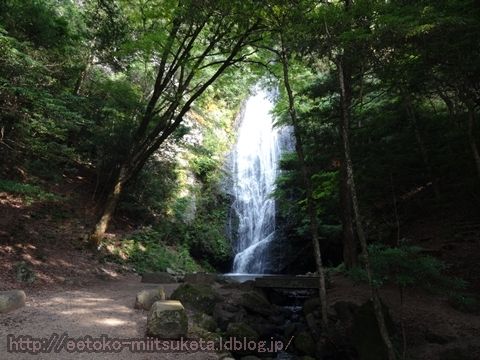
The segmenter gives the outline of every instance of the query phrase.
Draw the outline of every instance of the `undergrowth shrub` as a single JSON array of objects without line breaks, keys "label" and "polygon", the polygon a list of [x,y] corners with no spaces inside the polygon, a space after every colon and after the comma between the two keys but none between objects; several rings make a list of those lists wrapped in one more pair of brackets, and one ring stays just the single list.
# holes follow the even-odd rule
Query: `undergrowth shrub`
[{"label": "undergrowth shrub", "polygon": [[108,253],[107,259],[118,263],[131,265],[137,273],[142,273],[150,271],[165,271],[169,268],[177,272],[194,272],[203,269],[191,256],[187,247],[180,245],[175,247],[166,245],[162,240],[160,233],[153,229],[145,229],[119,241],[106,240],[103,246],[107,249]]},{"label": "undergrowth shrub", "polygon": [[[369,254],[373,275],[374,286],[380,287],[387,284],[393,284],[399,287],[402,291],[406,288],[411,287],[419,287],[434,292],[446,292],[451,295],[466,288],[466,282],[458,278],[450,277],[445,274],[446,266],[443,262],[431,256],[422,253],[422,248],[414,246],[401,245],[398,247],[388,247],[382,244],[373,244],[369,246]],[[345,270],[346,274],[356,281],[367,281],[366,271],[362,268],[357,267],[350,270]]]},{"label": "undergrowth shrub", "polygon": [[15,181],[7,180],[0,180],[0,192],[5,192],[20,195],[27,204],[30,204],[36,201],[57,201],[61,198],[57,195],[43,190],[40,186],[32,184],[28,184],[20,183]]}]

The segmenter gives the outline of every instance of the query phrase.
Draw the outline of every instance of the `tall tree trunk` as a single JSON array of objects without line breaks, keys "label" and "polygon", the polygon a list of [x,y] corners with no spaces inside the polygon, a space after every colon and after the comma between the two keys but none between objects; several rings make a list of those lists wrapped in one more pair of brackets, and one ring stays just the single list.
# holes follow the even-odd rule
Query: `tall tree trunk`
[{"label": "tall tree trunk", "polygon": [[122,191],[127,179],[127,174],[126,167],[122,166],[117,177],[116,178],[111,189],[108,194],[104,204],[102,208],[102,211],[96,223],[93,231],[89,239],[91,244],[97,247],[100,243],[100,242],[104,237],[111,219],[113,216],[122,192]]},{"label": "tall tree trunk", "polygon": [[93,62],[93,58],[92,51],[94,50],[90,50],[86,63],[78,77],[75,85],[73,94],[76,95],[80,95],[83,86],[88,73],[89,72]]},{"label": "tall tree trunk", "polygon": [[283,69],[284,85],[288,96],[289,106],[289,112],[293,127],[296,142],[295,147],[300,164],[302,177],[305,187],[307,202],[307,208],[309,219],[317,271],[319,275],[319,293],[321,305],[321,313],[322,325],[324,329],[328,328],[327,298],[326,291],[325,273],[323,265],[320,245],[319,240],[320,240],[316,210],[316,208],[313,197],[312,185],[309,172],[306,163],[304,154],[302,136],[298,122],[294,100],[293,92],[290,84],[288,62],[288,56],[284,48],[282,51],[281,58]]},{"label": "tall tree trunk", "polygon": [[[345,267],[349,269],[357,265],[357,260],[356,241],[354,233],[354,220],[352,212],[351,189],[348,182],[347,160],[343,151],[340,172],[341,170],[340,197],[341,197],[340,202],[342,214],[343,246],[343,256]],[[345,86],[344,92],[345,100],[349,105],[351,102],[351,86],[349,81]],[[344,0],[345,8],[346,13],[350,12],[352,1],[350,0]],[[350,80],[350,68],[344,64],[343,71]],[[362,63],[362,80],[360,95],[361,102],[363,95],[363,78],[364,68]],[[340,122],[339,127],[340,133],[342,133],[342,126],[343,122]],[[348,52],[349,48],[344,50]],[[347,57],[350,58],[350,53]],[[359,128],[361,125],[359,122]]]},{"label": "tall tree trunk", "polygon": [[476,167],[479,178],[480,180],[480,155],[478,147],[475,138],[476,119],[474,106],[471,104],[467,104],[468,114],[468,136],[469,142],[472,152]]},{"label": "tall tree trunk", "polygon": [[358,238],[361,246],[364,262],[369,284],[371,289],[371,293],[375,316],[379,327],[379,331],[386,348],[389,360],[395,360],[396,357],[393,345],[389,335],[384,316],[381,302],[377,287],[374,285],[367,244],[362,221],[357,195],[350,149],[349,136],[350,110],[351,106],[350,95],[347,90],[350,88],[350,77],[346,78],[343,67],[343,60],[340,56],[336,62],[338,75],[338,79],[340,91],[341,112],[341,137],[346,164],[347,178],[347,182],[350,189],[353,211],[355,219]]},{"label": "tall tree trunk", "polygon": [[431,180],[434,193],[436,199],[440,198],[440,192],[437,179],[435,177],[428,152],[424,142],[422,133],[418,125],[418,120],[409,94],[404,95],[407,114],[412,125],[414,130],[415,136],[422,158],[424,164],[427,171],[427,176]]},{"label": "tall tree trunk", "polygon": [[350,189],[348,185],[346,162],[344,158],[341,163],[340,172],[341,176],[340,183],[340,199],[341,215],[343,239],[343,256],[344,264],[347,269],[351,269],[357,265],[357,258],[356,241],[354,231]]}]

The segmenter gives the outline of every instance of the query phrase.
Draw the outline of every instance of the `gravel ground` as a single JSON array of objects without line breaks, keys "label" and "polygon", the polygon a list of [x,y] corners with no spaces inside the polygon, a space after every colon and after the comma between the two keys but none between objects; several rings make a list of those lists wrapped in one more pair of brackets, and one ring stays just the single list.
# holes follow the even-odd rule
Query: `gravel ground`
[{"label": "gravel ground", "polygon": [[[56,290],[39,292],[32,294],[27,294],[27,303],[25,307],[6,314],[0,315],[0,356],[1,360],[18,359],[114,359],[118,360],[135,359],[149,360],[154,359],[198,359],[202,360],[217,359],[218,355],[210,353],[163,353],[149,354],[133,353],[126,349],[119,353],[69,353],[64,350],[58,353],[43,353],[35,355],[26,353],[7,353],[7,334],[20,335],[29,335],[36,338],[50,338],[52,333],[62,334],[66,332],[68,337],[75,338],[86,336],[99,337],[104,334],[111,338],[144,338],[147,313],[133,308],[136,293],[141,290],[158,286],[153,284],[143,284],[135,277],[120,280],[99,282],[87,288],[75,290]],[[163,286],[168,296],[176,288],[177,284],[168,284]]]}]

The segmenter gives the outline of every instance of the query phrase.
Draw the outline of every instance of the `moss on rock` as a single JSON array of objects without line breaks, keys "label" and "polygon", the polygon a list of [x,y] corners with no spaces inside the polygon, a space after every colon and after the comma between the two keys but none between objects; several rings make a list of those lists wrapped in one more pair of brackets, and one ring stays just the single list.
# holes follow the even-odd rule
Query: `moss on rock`
[{"label": "moss on rock", "polygon": [[199,313],[194,315],[193,319],[196,324],[200,327],[206,330],[211,332],[215,332],[217,328],[217,323],[213,317],[209,315],[203,313]]},{"label": "moss on rock", "polygon": [[178,339],[187,336],[188,330],[188,319],[183,305],[178,301],[157,301],[152,306],[149,312],[147,320],[147,334],[153,336],[165,339]]},{"label": "moss on rock", "polygon": [[171,296],[171,299],[181,301],[184,306],[190,309],[196,310],[207,314],[212,315],[215,304],[221,300],[220,296],[211,286],[203,284],[196,284],[184,283],[175,290]]},{"label": "moss on rock", "polygon": [[259,335],[252,327],[245,323],[239,322],[235,322],[237,323],[230,323],[227,328],[226,335],[229,337],[244,338],[256,340],[259,338]]},{"label": "moss on rock", "polygon": [[274,313],[272,306],[269,302],[263,295],[256,291],[249,291],[241,295],[240,302],[239,304],[249,311],[255,313],[262,315],[268,316]]}]

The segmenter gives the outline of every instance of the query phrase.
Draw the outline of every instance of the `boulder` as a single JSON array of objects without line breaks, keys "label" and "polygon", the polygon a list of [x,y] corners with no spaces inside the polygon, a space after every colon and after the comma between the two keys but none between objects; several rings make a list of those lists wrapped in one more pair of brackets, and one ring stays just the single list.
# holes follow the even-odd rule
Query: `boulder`
[{"label": "boulder", "polygon": [[231,354],[220,354],[218,358],[218,360],[235,360],[232,356]]},{"label": "boulder", "polygon": [[306,320],[308,327],[313,335],[316,337],[319,337],[321,333],[321,325],[314,315],[314,313],[310,313],[306,315]]},{"label": "boulder", "polygon": [[163,288],[164,287],[160,287],[155,289],[149,289],[143,290],[138,293],[137,292],[134,308],[137,309],[149,310],[156,301],[166,300],[165,292]]},{"label": "boulder", "polygon": [[175,283],[177,282],[174,276],[166,272],[154,272],[150,273],[146,273],[142,274],[142,280],[140,280],[144,283],[149,283],[162,284]]},{"label": "boulder", "polygon": [[287,306],[291,305],[292,301],[295,301],[292,298],[291,292],[288,292],[282,289],[265,289],[269,302],[273,304],[283,306]]},{"label": "boulder", "polygon": [[303,312],[305,316],[310,313],[314,312],[315,310],[320,309],[321,305],[320,298],[318,297],[314,297],[316,298],[311,298],[305,301],[304,305],[303,306]]},{"label": "boulder", "polygon": [[249,325],[245,323],[241,322],[237,322],[235,323],[230,323],[227,328],[226,333],[227,337],[246,338],[252,340],[256,340],[259,338],[259,334]]},{"label": "boulder", "polygon": [[351,322],[353,319],[354,314],[357,310],[359,306],[354,303],[346,301],[338,301],[333,304],[333,308],[335,311],[335,313],[339,320],[346,323]]},{"label": "boulder", "polygon": [[215,332],[217,328],[217,324],[215,320],[212,316],[206,314],[200,313],[194,316],[194,319],[198,326],[210,332]]},{"label": "boulder", "polygon": [[217,324],[222,330],[226,330],[229,323],[234,322],[238,322],[242,320],[246,314],[243,309],[233,305],[226,303],[220,302],[215,305],[213,312],[213,317]]},{"label": "boulder", "polygon": [[185,283],[180,286],[172,293],[171,298],[173,300],[178,300],[182,302],[187,308],[199,311],[207,314],[212,315],[216,303],[220,301],[221,299],[220,295],[210,286],[202,284],[193,284]]},{"label": "boulder", "polygon": [[315,341],[310,333],[306,331],[302,331],[302,332],[297,333],[294,339],[294,345],[297,350],[303,354],[313,356],[315,356],[316,349],[316,345]]},{"label": "boulder", "polygon": [[219,343],[219,336],[217,333],[209,331],[201,327],[194,323],[193,323],[189,327],[188,339],[202,339],[206,341],[210,341],[214,343],[216,347]]},{"label": "boulder", "polygon": [[247,311],[255,313],[262,315],[267,316],[273,315],[275,312],[272,306],[266,298],[266,297],[262,295],[257,291],[248,291],[250,292],[243,293],[240,298],[239,304],[244,307]]},{"label": "boulder", "polygon": [[184,275],[184,282],[190,283],[193,284],[202,284],[211,285],[215,283],[217,279],[217,275],[216,274],[206,273],[189,273]]},{"label": "boulder", "polygon": [[25,302],[26,298],[25,292],[21,290],[12,290],[8,291],[0,291],[0,313],[5,313],[19,308],[25,306]]},{"label": "boulder", "polygon": [[147,335],[165,339],[178,339],[182,337],[186,337],[188,332],[188,319],[183,305],[178,301],[166,300],[168,301],[158,301],[153,304],[148,314],[147,321]]},{"label": "boulder", "polygon": [[260,337],[264,338],[268,338],[274,336],[275,336],[276,332],[280,331],[277,326],[270,321],[260,316],[247,316],[242,322],[248,323],[250,327],[258,333]]},{"label": "boulder", "polygon": [[280,314],[275,314],[268,318],[274,324],[278,326],[280,326],[284,325],[286,321],[286,316],[282,313],[278,313]]}]

